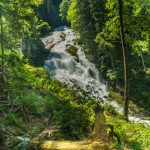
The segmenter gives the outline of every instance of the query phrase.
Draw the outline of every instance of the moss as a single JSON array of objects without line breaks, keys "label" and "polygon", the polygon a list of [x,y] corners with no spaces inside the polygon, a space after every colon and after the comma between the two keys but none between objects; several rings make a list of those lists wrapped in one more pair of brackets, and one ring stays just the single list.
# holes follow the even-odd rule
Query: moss
[{"label": "moss", "polygon": [[74,56],[78,59],[76,60],[79,60],[77,53],[78,50],[79,49],[72,45],[68,45],[67,44],[66,51],[73,56]]}]

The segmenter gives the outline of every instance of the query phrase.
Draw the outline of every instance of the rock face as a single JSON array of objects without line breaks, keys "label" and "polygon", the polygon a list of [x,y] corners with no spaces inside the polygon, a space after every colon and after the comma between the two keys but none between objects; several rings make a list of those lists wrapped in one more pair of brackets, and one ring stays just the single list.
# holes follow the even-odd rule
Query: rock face
[{"label": "rock face", "polygon": [[44,61],[46,58],[48,54],[48,52],[45,48],[45,47],[40,38],[23,38],[22,43],[22,50],[24,54],[25,57],[29,59],[29,63],[35,66],[42,66],[44,65]]},{"label": "rock face", "polygon": [[66,45],[66,51],[72,55],[73,56],[78,57],[77,52],[78,51],[77,47],[76,47],[72,45],[68,45],[70,44]]}]

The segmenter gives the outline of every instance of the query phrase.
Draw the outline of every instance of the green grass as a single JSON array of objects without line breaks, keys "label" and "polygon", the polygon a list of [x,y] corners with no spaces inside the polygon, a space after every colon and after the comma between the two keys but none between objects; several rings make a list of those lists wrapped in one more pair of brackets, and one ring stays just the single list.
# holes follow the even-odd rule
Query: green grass
[{"label": "green grass", "polygon": [[[116,116],[116,117],[107,116],[107,122],[113,125],[114,127],[115,132],[121,137],[122,147],[126,147],[125,146],[132,149],[133,150],[139,150],[150,149],[150,127],[145,127],[143,124],[131,122],[127,122],[123,120]],[[117,144],[115,141],[115,146],[117,146]]]}]

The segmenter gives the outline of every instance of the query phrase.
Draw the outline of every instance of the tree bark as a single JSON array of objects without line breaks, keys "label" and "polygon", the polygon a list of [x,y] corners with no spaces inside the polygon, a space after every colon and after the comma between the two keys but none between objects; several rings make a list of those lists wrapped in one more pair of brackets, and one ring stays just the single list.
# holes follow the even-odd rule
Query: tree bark
[{"label": "tree bark", "polygon": [[119,4],[119,15],[120,27],[120,31],[121,41],[123,54],[124,70],[124,116],[125,120],[128,120],[128,115],[129,99],[129,82],[128,69],[127,54],[126,46],[125,35],[124,30],[124,26],[123,21],[124,23],[123,14],[123,2],[122,0],[118,0]]},{"label": "tree bark", "polygon": [[4,50],[3,37],[3,26],[2,13],[2,6],[0,6],[0,22],[1,34],[1,38],[0,36],[1,40],[1,44],[2,56],[1,70],[2,72],[2,81],[4,81]]},{"label": "tree bark", "polygon": [[104,113],[102,109],[98,108],[95,113],[95,117],[94,126],[92,133],[92,135],[88,138],[91,140],[96,141],[100,140],[104,142],[108,142],[108,138],[107,129],[108,127],[107,126],[106,119]]}]

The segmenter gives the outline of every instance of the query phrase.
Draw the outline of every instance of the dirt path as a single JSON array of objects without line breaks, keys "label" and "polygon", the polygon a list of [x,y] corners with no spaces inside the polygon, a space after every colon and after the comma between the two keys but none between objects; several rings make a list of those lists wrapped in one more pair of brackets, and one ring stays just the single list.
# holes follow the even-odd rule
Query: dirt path
[{"label": "dirt path", "polygon": [[95,142],[97,141],[94,142],[89,140],[85,141],[76,141],[78,142],[72,141],[46,141],[41,144],[41,149],[44,150],[112,150],[112,148],[111,148],[106,144],[102,143],[99,141]]},{"label": "dirt path", "polygon": [[52,127],[50,127],[46,129],[37,136],[30,141],[30,144],[31,148],[29,148],[29,150],[35,148],[43,150],[114,150],[114,149],[110,147],[108,139],[106,119],[103,113],[103,111],[98,109],[96,112],[95,117],[94,127],[93,132],[89,138],[83,141],[67,141],[53,140],[49,140],[51,136],[52,137],[56,135],[55,134],[59,131],[55,131]]}]

